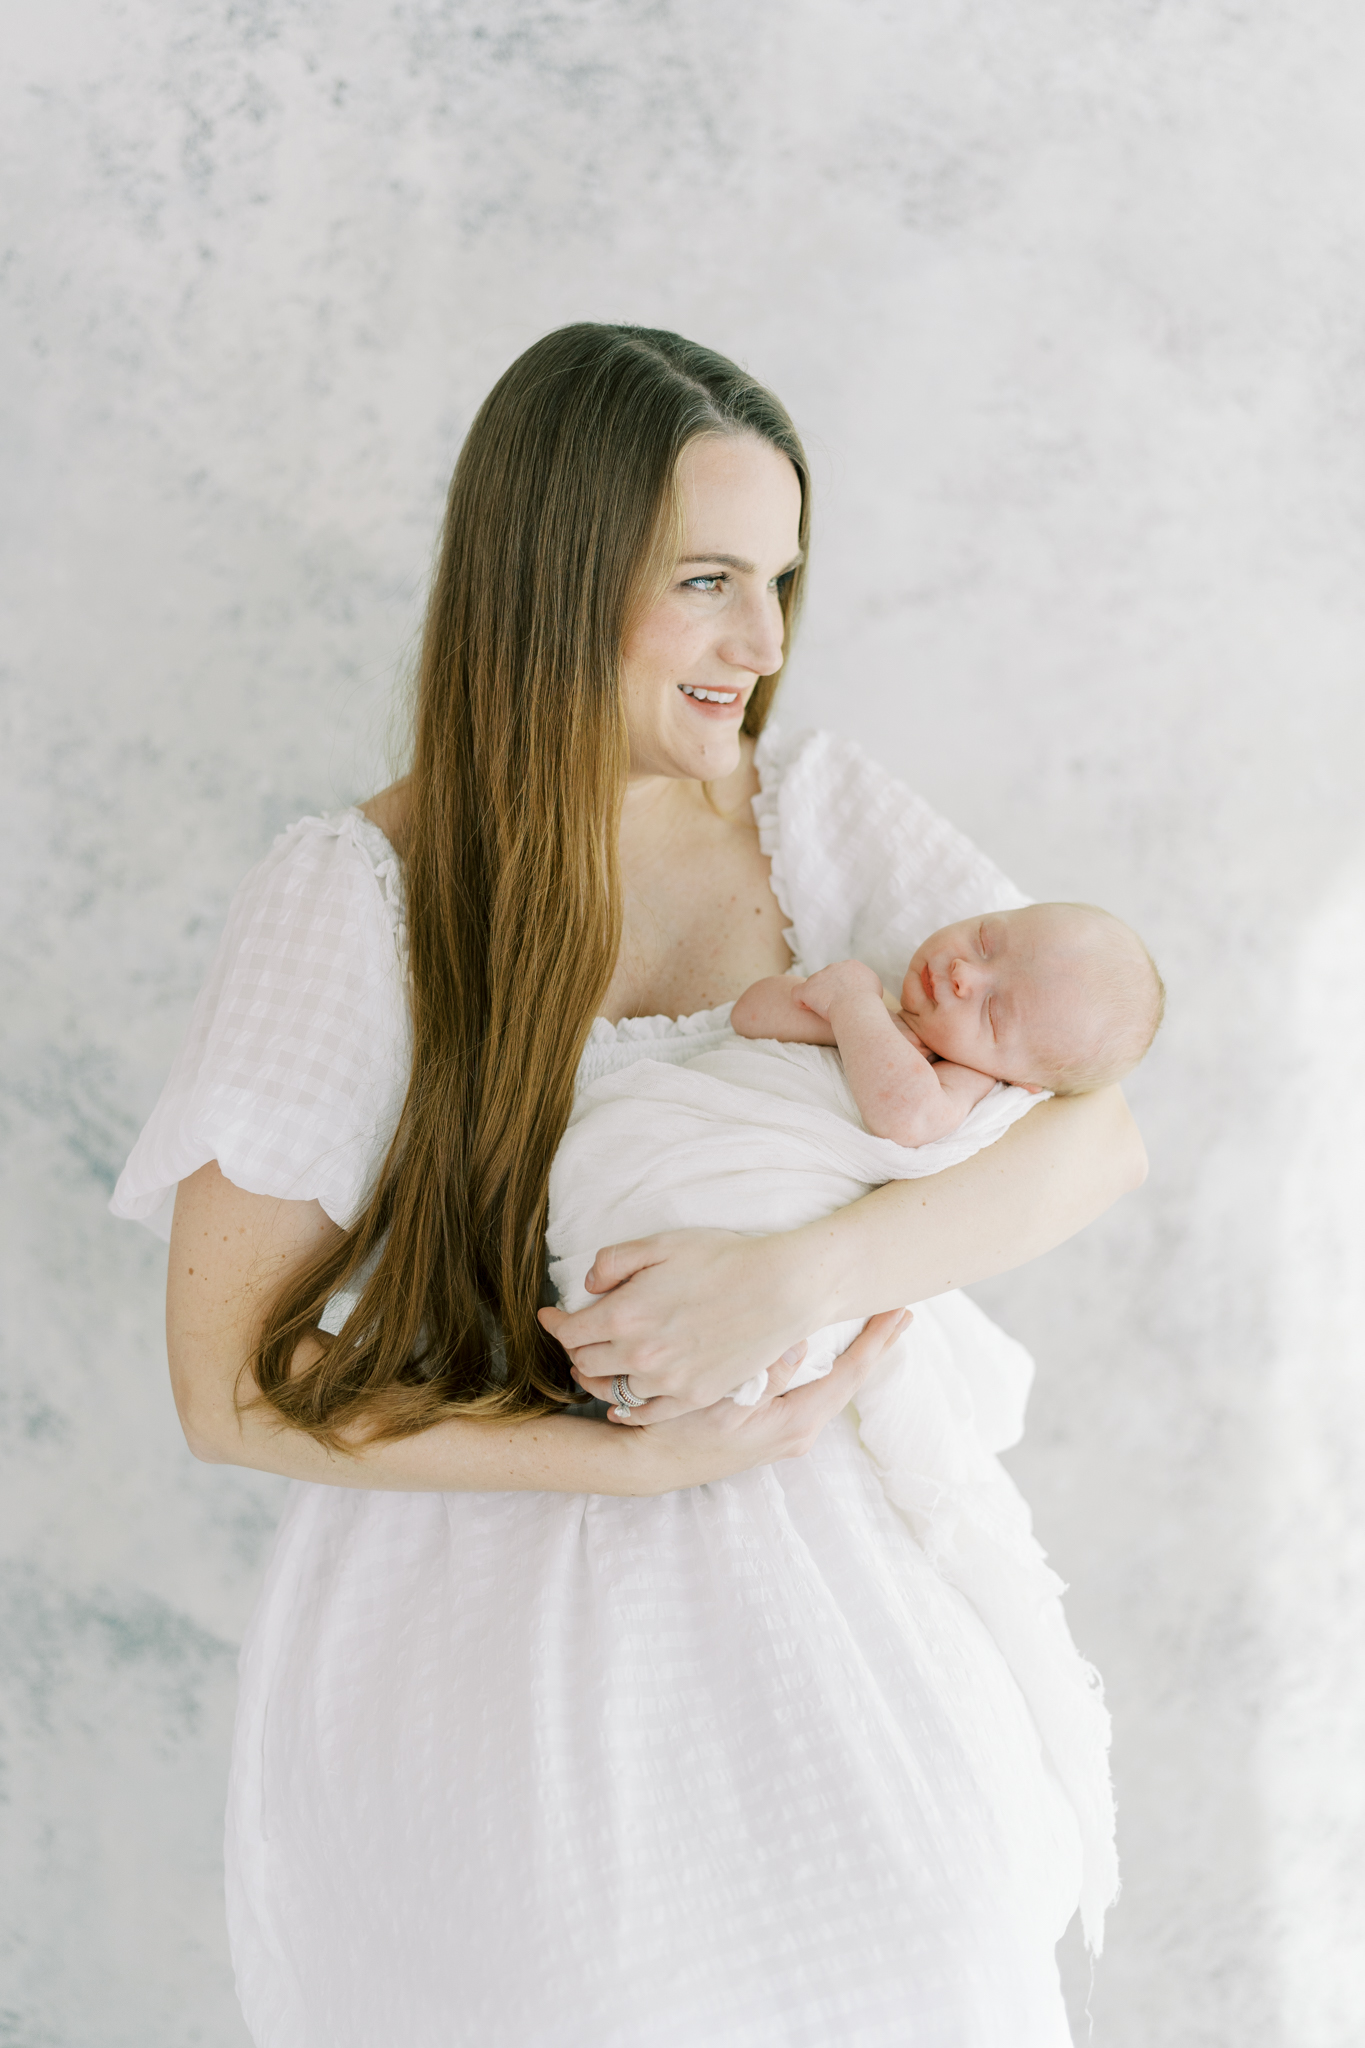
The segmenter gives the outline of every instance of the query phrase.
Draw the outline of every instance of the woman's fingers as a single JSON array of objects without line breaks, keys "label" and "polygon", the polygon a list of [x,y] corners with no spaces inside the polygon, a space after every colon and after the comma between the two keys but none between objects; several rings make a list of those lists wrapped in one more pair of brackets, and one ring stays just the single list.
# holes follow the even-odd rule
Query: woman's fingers
[{"label": "woman's fingers", "polygon": [[[567,1350],[574,1350],[591,1340],[592,1332],[590,1327],[581,1331],[575,1316],[558,1307],[545,1306],[537,1310],[537,1318],[543,1328]],[[577,1313],[582,1316],[591,1316],[597,1305],[593,1304]]]},{"label": "woman's fingers", "polygon": [[886,1311],[870,1319],[854,1342],[836,1359],[828,1375],[781,1396],[778,1405],[801,1430],[800,1448],[794,1455],[802,1455],[822,1427],[854,1397],[888,1346],[908,1327],[913,1318],[909,1309]]},{"label": "woman's fingers", "polygon": [[674,1397],[660,1396],[650,1398],[645,1404],[633,1409],[622,1409],[616,1405],[609,1406],[606,1420],[618,1426],[639,1427],[674,1420],[683,1415],[697,1412],[692,1404]]},{"label": "woman's fingers", "polygon": [[788,1349],[778,1361],[768,1368],[767,1381],[764,1399],[770,1399],[779,1396],[783,1393],[794,1375],[806,1358],[808,1347],[806,1339]]},{"label": "woman's fingers", "polygon": [[[576,1354],[572,1367],[572,1376],[580,1387],[593,1398],[609,1404],[609,1420],[620,1423],[640,1425],[668,1420],[715,1403],[698,1403],[664,1395],[647,1397],[640,1406],[622,1411],[617,1402],[613,1376],[595,1377],[590,1372],[592,1346],[587,1348],[587,1354]],[[770,1400],[783,1392],[807,1354],[807,1342],[803,1340],[791,1347],[768,1370],[768,1379],[763,1401]]]},{"label": "woman's fingers", "polygon": [[612,1291],[636,1273],[661,1260],[659,1240],[655,1238],[617,1244],[599,1249],[583,1283],[590,1292],[600,1295]]},{"label": "woman's fingers", "polygon": [[647,1396],[636,1407],[623,1407],[617,1403],[613,1377],[597,1379],[586,1376],[575,1370],[574,1377],[581,1388],[592,1398],[608,1405],[608,1421],[624,1425],[639,1425],[673,1419],[680,1415],[693,1412],[699,1404],[667,1395]]},{"label": "woman's fingers", "polygon": [[[600,1248],[592,1269],[592,1286],[605,1290],[573,1312],[547,1306],[538,1312],[542,1327],[565,1349],[587,1392],[612,1406],[611,1380],[627,1375],[633,1393],[646,1400],[671,1398],[673,1417],[711,1406],[766,1369],[772,1374],[777,1348],[796,1345],[819,1320],[820,1299],[785,1234],[767,1238],[696,1227]],[[769,1383],[778,1396],[791,1380],[778,1372]]]},{"label": "woman's fingers", "polygon": [[869,1370],[889,1344],[895,1341],[913,1321],[913,1311],[906,1307],[881,1312],[869,1319],[859,1336],[842,1356],[848,1358],[855,1354],[860,1365]]},{"label": "woman's fingers", "polygon": [[863,1330],[836,1362],[836,1367],[842,1367],[847,1386],[846,1401],[863,1384],[888,1347],[900,1336],[914,1319],[909,1307],[882,1312],[869,1319]]},{"label": "woman's fingers", "polygon": [[635,1274],[661,1262],[665,1254],[661,1237],[608,1246],[598,1250],[583,1282],[590,1292],[602,1298],[572,1312],[550,1305],[537,1311],[541,1326],[573,1356],[590,1345],[616,1342],[621,1335],[619,1305],[608,1298]]},{"label": "woman's fingers", "polygon": [[617,1371],[641,1373],[655,1349],[640,1333],[628,1338],[620,1330],[582,1321],[598,1314],[598,1305],[594,1304],[571,1315],[551,1307],[538,1310],[538,1320],[550,1336],[556,1339],[567,1353],[573,1366],[589,1379],[607,1384]]},{"label": "woman's fingers", "polygon": [[[770,1370],[770,1395],[753,1407],[741,1407],[726,1397],[698,1408],[661,1395],[629,1413],[629,1426],[648,1428],[662,1469],[670,1475],[657,1490],[691,1487],[767,1464],[801,1457],[810,1450],[824,1426],[852,1397],[886,1347],[909,1321],[908,1311],[893,1311],[874,1317],[825,1378],[794,1391],[782,1392],[805,1355],[805,1343],[794,1345]],[[580,1385],[592,1386],[576,1373]]]}]

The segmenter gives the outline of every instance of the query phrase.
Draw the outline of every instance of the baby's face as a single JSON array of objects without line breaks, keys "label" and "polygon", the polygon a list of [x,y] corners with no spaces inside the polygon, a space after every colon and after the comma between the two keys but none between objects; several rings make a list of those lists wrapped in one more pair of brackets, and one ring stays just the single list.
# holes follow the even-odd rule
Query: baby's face
[{"label": "baby's face", "polygon": [[912,958],[902,990],[902,1015],[923,1044],[942,1058],[1026,1087],[1055,1062],[1056,1049],[1075,1035],[1077,989],[1089,960],[1084,920],[1073,916],[1069,906],[1043,905],[1010,911],[989,913],[943,928],[925,941]]}]

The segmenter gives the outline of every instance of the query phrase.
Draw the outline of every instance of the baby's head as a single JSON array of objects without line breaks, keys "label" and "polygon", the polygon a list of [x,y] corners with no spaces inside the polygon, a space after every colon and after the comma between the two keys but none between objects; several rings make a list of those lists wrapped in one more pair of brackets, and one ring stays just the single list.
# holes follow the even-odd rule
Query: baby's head
[{"label": "baby's head", "polygon": [[1020,1085],[1065,1094],[1079,1093],[1117,1081],[1140,1061],[1153,1040],[1164,1010],[1164,989],[1153,961],[1133,931],[1109,913],[1087,905],[1051,903],[973,917],[936,932],[914,953],[902,991],[902,1015],[925,1046],[942,1058]]}]

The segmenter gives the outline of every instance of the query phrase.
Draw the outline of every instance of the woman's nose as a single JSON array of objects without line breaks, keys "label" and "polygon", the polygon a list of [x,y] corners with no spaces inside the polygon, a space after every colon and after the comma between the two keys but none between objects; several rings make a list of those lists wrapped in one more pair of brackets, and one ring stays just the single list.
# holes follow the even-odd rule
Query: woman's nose
[{"label": "woman's nose", "polygon": [[779,602],[772,592],[753,595],[745,605],[741,614],[733,619],[733,629],[720,650],[723,660],[761,676],[774,674],[782,666],[785,622]]}]

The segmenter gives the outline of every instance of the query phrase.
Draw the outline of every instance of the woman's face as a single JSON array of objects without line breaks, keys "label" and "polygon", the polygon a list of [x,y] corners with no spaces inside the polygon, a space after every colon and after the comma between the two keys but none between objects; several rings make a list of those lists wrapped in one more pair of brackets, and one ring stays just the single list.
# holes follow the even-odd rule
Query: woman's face
[{"label": "woman's face", "polygon": [[684,514],[684,544],[664,594],[627,635],[623,650],[623,688],[633,775],[714,781],[724,778],[738,766],[740,725],[756,680],[779,669],[783,653],[782,580],[798,564],[801,493],[798,475],[788,459],[758,435],[702,436],[687,446],[679,462],[678,479]]}]

